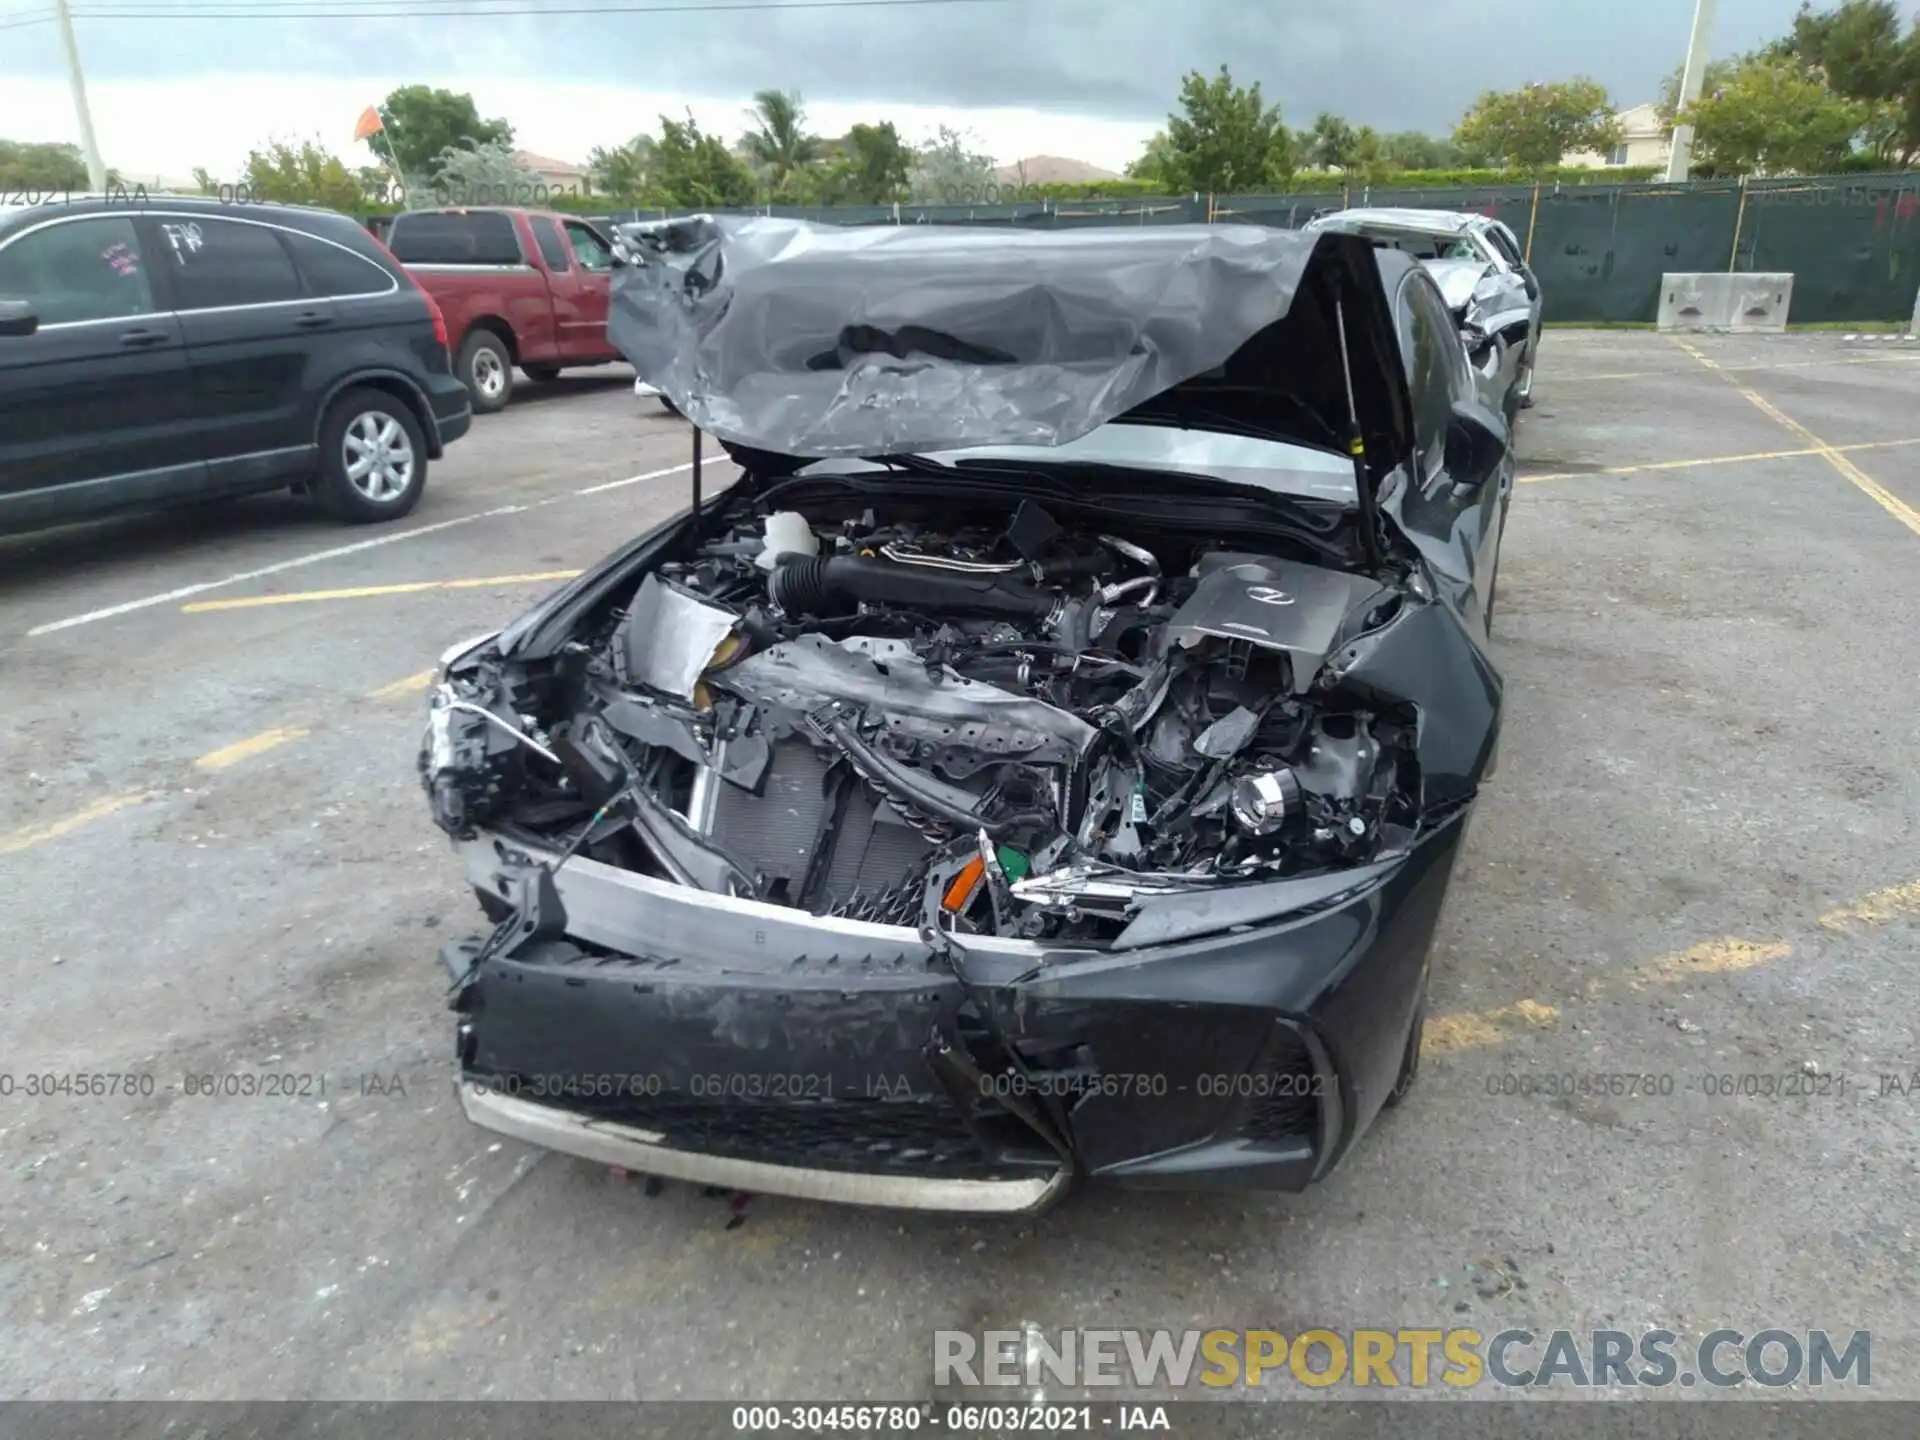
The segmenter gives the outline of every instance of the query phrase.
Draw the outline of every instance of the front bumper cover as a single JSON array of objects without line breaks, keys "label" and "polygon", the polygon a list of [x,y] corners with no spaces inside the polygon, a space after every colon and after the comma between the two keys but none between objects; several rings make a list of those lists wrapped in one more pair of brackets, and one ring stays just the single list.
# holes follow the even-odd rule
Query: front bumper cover
[{"label": "front bumper cover", "polygon": [[[478,941],[448,947],[442,958],[454,980],[463,1109],[476,1124],[557,1150],[643,1172],[766,1193],[905,1208],[1011,1213],[1042,1209],[1079,1178],[1146,1187],[1299,1189],[1325,1174],[1366,1130],[1394,1083],[1425,980],[1428,949],[1468,817],[1464,811],[1434,830],[1372,886],[1328,909],[1196,939],[1123,951],[1068,951],[968,936],[964,954],[942,953],[907,928],[817,918],[791,909],[703,894],[576,857],[553,876],[566,932],[511,945],[475,965]],[[521,893],[527,874],[552,857],[533,845],[485,833],[459,846],[475,889],[501,898]]]}]

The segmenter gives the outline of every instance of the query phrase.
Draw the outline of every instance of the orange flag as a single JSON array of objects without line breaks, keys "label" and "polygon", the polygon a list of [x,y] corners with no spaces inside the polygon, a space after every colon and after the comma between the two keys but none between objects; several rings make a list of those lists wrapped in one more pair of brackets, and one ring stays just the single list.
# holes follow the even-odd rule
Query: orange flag
[{"label": "orange flag", "polygon": [[374,134],[384,131],[384,125],[378,110],[370,105],[361,113],[355,128],[354,135],[355,141],[362,141]]}]

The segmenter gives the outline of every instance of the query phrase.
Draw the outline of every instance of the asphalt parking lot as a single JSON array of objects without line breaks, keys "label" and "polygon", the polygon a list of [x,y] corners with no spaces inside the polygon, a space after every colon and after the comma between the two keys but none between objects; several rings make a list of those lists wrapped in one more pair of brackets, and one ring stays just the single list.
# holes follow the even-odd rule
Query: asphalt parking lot
[{"label": "asphalt parking lot", "polygon": [[[437,465],[416,514],[392,528],[342,530],[290,496],[0,541],[0,935],[0,1068],[17,1078],[0,1103],[0,1395],[9,1398],[922,1398],[935,1328],[1477,1326],[1872,1330],[1875,1394],[1920,1399],[1920,1088],[1920,528],[1920,349],[1823,335],[1695,338],[1548,331],[1502,562],[1495,654],[1508,679],[1504,746],[1447,903],[1422,1081],[1331,1180],[1305,1196],[1083,1194],[1038,1220],[995,1224],[663,1190],[471,1130],[449,1093],[450,1028],[435,947],[478,922],[413,774],[426,670],[445,646],[506,621],[559,579],[685,503],[688,430],[617,377],[570,376],[485,419]],[[36,1071],[154,1076],[152,1095],[27,1096]],[[195,1075],[281,1076],[282,1094],[184,1094]],[[1654,1076],[1638,1093],[1541,1094],[1561,1076]]]}]

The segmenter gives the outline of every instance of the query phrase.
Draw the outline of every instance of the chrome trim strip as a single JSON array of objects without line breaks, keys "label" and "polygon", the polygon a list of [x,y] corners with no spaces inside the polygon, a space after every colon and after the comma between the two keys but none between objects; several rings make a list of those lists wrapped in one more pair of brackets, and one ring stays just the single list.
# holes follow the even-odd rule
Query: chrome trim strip
[{"label": "chrome trim strip", "polygon": [[491,1091],[477,1084],[458,1082],[460,1104],[468,1119],[479,1127],[561,1153],[646,1174],[752,1192],[819,1201],[901,1209],[986,1214],[1031,1214],[1058,1200],[1072,1179],[1064,1166],[1050,1176],[997,1180],[979,1180],[829,1171],[691,1152],[663,1146],[661,1134],[612,1122],[593,1120]]},{"label": "chrome trim strip", "polygon": [[535,266],[525,262],[511,264],[503,263],[472,264],[453,262],[401,262],[402,266],[411,271],[439,272],[443,271],[459,273],[475,271],[500,272],[534,272]]}]

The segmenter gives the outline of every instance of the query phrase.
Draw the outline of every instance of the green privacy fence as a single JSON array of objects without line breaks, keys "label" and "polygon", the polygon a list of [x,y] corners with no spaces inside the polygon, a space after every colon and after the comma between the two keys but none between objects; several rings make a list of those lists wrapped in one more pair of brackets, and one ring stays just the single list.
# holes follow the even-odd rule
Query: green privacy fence
[{"label": "green privacy fence", "polygon": [[[1788,271],[1796,276],[1790,317],[1796,323],[1905,321],[1912,315],[1920,282],[1920,171],[1888,174],[1660,184],[1502,186],[1415,190],[1365,188],[1302,194],[1200,195],[989,205],[766,207],[753,212],[843,224],[953,224],[1031,228],[1186,223],[1246,223],[1295,229],[1317,214],[1347,206],[1404,207],[1475,211],[1500,219],[1519,237],[1544,292],[1546,319],[1562,322],[1653,322],[1665,272]],[[652,211],[601,217],[608,221],[661,217],[668,212]]]}]

